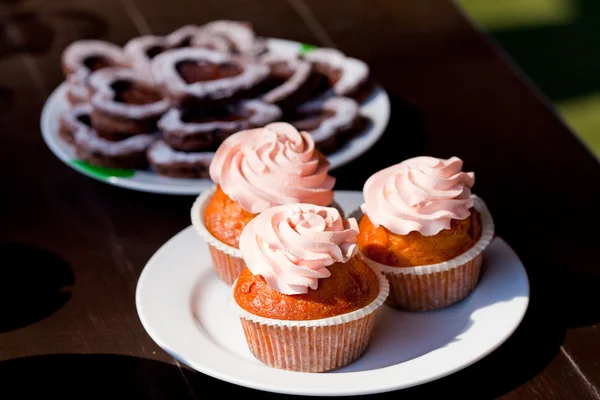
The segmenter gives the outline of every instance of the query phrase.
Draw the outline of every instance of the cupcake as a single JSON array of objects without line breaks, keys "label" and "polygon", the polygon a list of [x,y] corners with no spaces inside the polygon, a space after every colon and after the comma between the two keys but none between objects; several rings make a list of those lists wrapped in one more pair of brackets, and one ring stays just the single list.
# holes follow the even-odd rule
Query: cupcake
[{"label": "cupcake", "polygon": [[395,308],[410,311],[422,311],[438,309],[448,306],[468,296],[478,284],[482,267],[483,251],[490,242],[494,234],[493,220],[483,200],[471,193],[475,178],[474,172],[462,172],[463,161],[456,157],[445,160],[432,157],[415,157],[377,172],[366,181],[363,190],[365,200],[361,207],[362,216],[358,215],[359,220],[359,234],[357,240],[359,251],[366,263],[386,276],[390,284],[390,295],[385,303]]},{"label": "cupcake", "polygon": [[261,213],[246,225],[240,238],[240,248],[247,266],[233,284],[232,305],[241,322],[248,347],[256,358],[270,367],[301,372],[324,372],[340,368],[353,362],[363,355],[370,341],[377,315],[390,291],[386,278],[372,269],[358,256],[356,240],[358,226],[354,218],[344,219],[336,208],[297,203],[273,207]]},{"label": "cupcake", "polygon": [[221,280],[231,285],[245,266],[239,246],[239,239],[243,229],[256,215],[271,207],[291,203],[307,203],[322,206],[336,205],[333,201],[335,179],[328,174],[330,164],[325,156],[315,148],[315,142],[307,132],[300,132],[288,123],[277,122],[269,124],[262,128],[243,130],[228,137],[218,148],[210,164],[209,171],[210,177],[215,185],[202,193],[195,201],[191,211],[192,224],[200,235],[208,244],[216,273]]}]

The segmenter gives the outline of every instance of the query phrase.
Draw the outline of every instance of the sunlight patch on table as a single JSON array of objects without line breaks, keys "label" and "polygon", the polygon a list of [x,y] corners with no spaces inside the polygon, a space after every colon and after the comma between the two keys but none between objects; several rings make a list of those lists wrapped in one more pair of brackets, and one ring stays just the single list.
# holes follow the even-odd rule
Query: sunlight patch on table
[{"label": "sunlight patch on table", "polygon": [[557,109],[569,125],[597,157],[600,158],[600,92],[586,96],[562,101],[556,104]]},{"label": "sunlight patch on table", "polygon": [[529,28],[537,26],[558,25],[566,25],[572,22],[577,15],[577,8],[574,0],[457,0],[457,3],[471,16],[480,24],[490,30],[510,29],[521,28]]}]

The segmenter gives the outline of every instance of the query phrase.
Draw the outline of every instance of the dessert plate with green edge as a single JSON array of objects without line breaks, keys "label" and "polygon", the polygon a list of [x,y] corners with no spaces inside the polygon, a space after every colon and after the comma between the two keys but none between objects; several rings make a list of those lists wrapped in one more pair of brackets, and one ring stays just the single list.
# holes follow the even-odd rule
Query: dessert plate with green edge
[{"label": "dessert plate with green edge", "polygon": [[[160,175],[149,169],[141,170],[128,170],[97,167],[76,158],[72,146],[60,139],[58,135],[59,119],[61,112],[69,107],[66,98],[66,88],[64,83],[56,88],[46,101],[41,116],[41,131],[44,140],[52,152],[62,161],[70,167],[84,175],[112,185],[134,190],[175,195],[197,195],[213,183],[208,179],[190,179],[174,178]],[[345,165],[360,156],[375,144],[385,131],[390,115],[390,103],[388,95],[381,86],[376,86],[372,94],[361,105],[361,113],[371,120],[371,124],[361,133],[334,152],[328,155],[332,169]],[[316,48],[312,45],[280,39],[269,38],[267,41],[269,49],[284,54],[305,54]]]}]

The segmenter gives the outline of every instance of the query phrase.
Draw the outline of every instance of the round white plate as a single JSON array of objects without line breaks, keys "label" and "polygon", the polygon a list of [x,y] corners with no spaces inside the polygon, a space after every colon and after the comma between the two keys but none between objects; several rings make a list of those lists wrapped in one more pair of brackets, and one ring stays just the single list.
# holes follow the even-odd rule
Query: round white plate
[{"label": "round white plate", "polygon": [[[276,369],[266,366],[254,358],[247,347],[241,325],[229,308],[231,288],[219,280],[213,271],[210,256],[204,242],[190,226],[176,235],[160,248],[148,262],[139,278],[136,294],[136,305],[141,322],[153,340],[176,359],[196,370],[224,381],[256,389],[287,394],[340,396],[385,392],[417,385],[443,377],[475,363],[501,345],[516,329],[525,314],[529,300],[529,286],[526,272],[516,253],[500,238],[495,238],[484,253],[484,269],[480,283],[474,292],[463,301],[443,310],[420,313],[400,312],[385,306],[369,346],[363,356],[352,364],[341,369],[325,373],[303,373]],[[362,201],[362,193],[352,191],[336,191],[335,198],[349,215]]]},{"label": "round white plate", "polygon": [[[72,147],[58,137],[58,123],[60,113],[69,107],[66,101],[65,87],[62,83],[51,94],[44,105],[41,116],[41,130],[44,140],[52,152],[62,161],[80,173],[113,185],[135,190],[158,193],[188,195],[198,194],[213,183],[208,179],[190,179],[172,178],[159,175],[149,170],[121,170],[93,167],[76,159]],[[388,123],[390,112],[390,105],[389,98],[384,89],[378,86],[371,95],[361,106],[361,112],[367,117],[371,119],[371,123],[365,132],[351,140],[338,150],[328,156],[332,169],[342,166],[360,156],[376,143],[383,133]],[[309,51],[313,47],[301,43],[279,39],[268,39],[269,48],[279,52],[293,54]]]}]

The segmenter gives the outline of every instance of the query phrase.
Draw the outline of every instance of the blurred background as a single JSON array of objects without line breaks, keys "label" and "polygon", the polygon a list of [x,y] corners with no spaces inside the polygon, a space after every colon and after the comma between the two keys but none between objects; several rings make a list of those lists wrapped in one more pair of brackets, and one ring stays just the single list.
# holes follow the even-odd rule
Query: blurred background
[{"label": "blurred background", "polygon": [[600,160],[600,51],[600,0],[457,0],[456,2],[473,22],[483,30],[487,31],[512,60],[517,68],[521,69],[554,106],[557,112],[596,156]]}]

